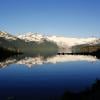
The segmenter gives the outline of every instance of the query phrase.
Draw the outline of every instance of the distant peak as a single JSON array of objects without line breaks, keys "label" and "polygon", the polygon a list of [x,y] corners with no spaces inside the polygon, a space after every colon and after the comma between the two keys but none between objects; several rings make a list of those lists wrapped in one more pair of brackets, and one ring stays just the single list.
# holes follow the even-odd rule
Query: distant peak
[{"label": "distant peak", "polygon": [[0,37],[2,37],[6,39],[16,40],[17,37],[14,36],[9,34],[9,33],[2,31],[0,31]]},{"label": "distant peak", "polygon": [[1,32],[0,30],[0,35],[5,35],[9,33],[2,31]]}]

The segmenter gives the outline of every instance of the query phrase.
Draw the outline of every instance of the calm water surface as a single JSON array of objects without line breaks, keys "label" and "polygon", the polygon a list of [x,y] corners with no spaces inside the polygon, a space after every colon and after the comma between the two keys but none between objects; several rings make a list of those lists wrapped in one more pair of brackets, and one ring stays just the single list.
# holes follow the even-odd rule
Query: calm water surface
[{"label": "calm water surface", "polygon": [[95,57],[89,56],[83,56],[75,55],[77,56],[71,55],[55,55],[57,56],[49,57],[45,58],[41,56],[35,57],[26,57],[18,59],[20,57],[10,58],[4,61],[0,62],[0,96],[33,96],[34,98],[34,100],[50,100],[55,98],[57,99],[61,97],[64,93],[66,91],[79,92],[89,87],[94,83],[96,79],[100,79],[100,60]]}]

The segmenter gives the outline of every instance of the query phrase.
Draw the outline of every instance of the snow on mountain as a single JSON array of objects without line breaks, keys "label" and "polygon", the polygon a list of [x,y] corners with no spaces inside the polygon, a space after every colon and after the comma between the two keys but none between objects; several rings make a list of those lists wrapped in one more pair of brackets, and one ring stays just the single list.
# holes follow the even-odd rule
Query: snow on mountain
[{"label": "snow on mountain", "polygon": [[29,32],[29,33],[22,35],[16,36],[18,37],[9,34],[6,32],[0,31],[0,37],[2,37],[9,40],[17,40],[15,39],[19,38],[26,41],[27,42],[33,41],[38,42],[43,42],[43,40],[51,41],[56,43],[59,47],[71,47],[77,45],[84,44],[88,44],[93,45],[91,44],[96,44],[100,43],[100,39],[89,37],[91,38],[73,38],[69,37],[55,36],[49,36],[36,33]]},{"label": "snow on mountain", "polygon": [[51,36],[53,37],[48,37],[48,39],[55,42],[60,46],[68,46],[69,47],[82,44],[86,44],[94,41],[95,40],[97,40],[97,38],[75,38],[65,37],[61,37]]},{"label": "snow on mountain", "polygon": [[100,39],[97,39],[93,41],[89,44],[92,45],[98,45],[99,44],[100,46]]},{"label": "snow on mountain", "polygon": [[40,34],[36,33],[32,33],[30,32],[25,35],[19,35],[18,38],[25,40],[27,42],[34,41],[38,42],[42,42],[44,40],[44,36]]},{"label": "snow on mountain", "polygon": [[16,40],[17,38],[15,36],[11,35],[6,32],[0,31],[0,37],[2,37],[9,40]]},{"label": "snow on mountain", "polygon": [[87,44],[92,43],[92,42],[97,40],[97,38],[91,38],[93,37],[89,38],[74,38],[68,37],[54,36],[48,36],[44,35],[46,36],[36,33],[32,33],[30,32],[25,35],[19,35],[18,38],[23,39],[26,41],[34,41],[38,42],[44,40],[44,39],[50,41],[54,42],[60,47],[66,47],[64,46],[69,47],[71,47],[77,45],[83,44]]}]

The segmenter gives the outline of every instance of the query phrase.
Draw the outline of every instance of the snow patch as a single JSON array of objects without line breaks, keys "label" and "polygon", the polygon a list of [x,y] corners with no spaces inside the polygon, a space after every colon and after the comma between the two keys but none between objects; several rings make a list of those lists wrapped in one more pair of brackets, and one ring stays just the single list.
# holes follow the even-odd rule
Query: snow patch
[{"label": "snow patch", "polygon": [[0,30],[0,37],[2,37],[9,40],[16,40],[17,38],[5,32],[1,32]]},{"label": "snow patch", "polygon": [[26,41],[33,41],[40,42],[44,40],[45,38],[45,40],[54,42],[60,47],[71,47],[77,45],[84,44],[88,44],[97,40],[97,38],[76,38],[66,37],[54,36],[56,35],[52,36],[48,36],[44,35],[46,36],[36,33],[28,32],[30,33],[28,33],[25,35],[19,35],[18,38],[23,39]]}]

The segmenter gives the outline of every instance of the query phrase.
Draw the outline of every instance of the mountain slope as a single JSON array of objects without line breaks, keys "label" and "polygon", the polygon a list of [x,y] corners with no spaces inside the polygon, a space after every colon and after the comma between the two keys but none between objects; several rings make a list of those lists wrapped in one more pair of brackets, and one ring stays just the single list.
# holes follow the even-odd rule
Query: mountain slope
[{"label": "mountain slope", "polygon": [[49,52],[49,53],[53,52],[57,52],[58,49],[56,44],[52,42],[45,40],[41,41],[43,42],[29,41],[28,42],[24,39],[20,39],[17,37],[11,35],[7,33],[1,32],[0,33],[0,47],[13,51],[25,53],[33,53],[34,54],[39,53],[37,54],[45,53]]},{"label": "mountain slope", "polygon": [[44,41],[42,40],[45,40],[56,43],[59,49],[58,51],[60,52],[71,53],[72,51],[72,47],[77,45],[90,44],[94,43],[95,40],[95,43],[99,41],[98,40],[97,38],[76,38],[66,37],[56,36],[52,36],[44,35],[46,36],[36,33],[28,32],[30,33],[27,33],[23,35],[21,35],[17,36],[21,39],[26,40],[24,41],[28,42],[32,41],[30,42],[34,41],[40,43]]},{"label": "mountain slope", "polygon": [[[91,46],[92,49],[93,47],[93,45],[98,46],[100,46],[100,39],[96,38],[72,38],[68,37],[52,36],[43,35],[36,33],[34,33],[30,32],[25,35],[24,33],[24,35],[14,36],[9,34],[5,32],[1,32],[0,30],[0,47],[6,48],[13,51],[20,52],[28,53],[32,53],[36,54],[37,53],[46,53],[55,52],[57,53],[58,51],[63,52],[67,52],[65,53],[71,52],[75,50],[79,51],[81,48],[81,47],[86,46]],[[95,49],[98,47],[94,47]]]},{"label": "mountain slope", "polygon": [[36,33],[29,32],[29,33],[24,34],[26,35],[19,35],[18,38],[25,40],[27,42],[33,41],[37,42],[41,42],[45,39],[46,39],[43,35]]},{"label": "mountain slope", "polygon": [[21,39],[23,39],[27,41],[39,41],[37,42],[44,40],[44,39],[48,41],[53,41],[54,42],[59,46],[64,46],[62,47],[66,46],[70,47],[76,45],[88,43],[92,43],[90,42],[95,41],[98,39],[96,38],[74,38],[68,37],[54,36],[50,36],[44,35],[46,36],[37,33],[33,33],[29,32],[30,33],[27,33],[23,35],[21,35],[17,36]]},{"label": "mountain slope", "polygon": [[92,53],[100,51],[100,39],[97,39],[91,42],[86,44],[76,45],[72,47],[72,52],[75,53]]}]

